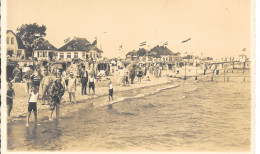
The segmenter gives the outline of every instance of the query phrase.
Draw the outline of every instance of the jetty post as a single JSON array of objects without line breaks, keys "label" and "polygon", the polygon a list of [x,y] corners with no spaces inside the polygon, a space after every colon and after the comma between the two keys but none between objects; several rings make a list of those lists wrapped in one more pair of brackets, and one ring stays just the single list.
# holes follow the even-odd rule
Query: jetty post
[{"label": "jetty post", "polygon": [[186,80],[186,61],[184,61],[185,71],[184,80]]},{"label": "jetty post", "polygon": [[214,75],[214,70],[213,70],[211,78],[211,81],[213,81]]},{"label": "jetty post", "polygon": [[224,83],[225,81],[225,68],[224,70]]}]

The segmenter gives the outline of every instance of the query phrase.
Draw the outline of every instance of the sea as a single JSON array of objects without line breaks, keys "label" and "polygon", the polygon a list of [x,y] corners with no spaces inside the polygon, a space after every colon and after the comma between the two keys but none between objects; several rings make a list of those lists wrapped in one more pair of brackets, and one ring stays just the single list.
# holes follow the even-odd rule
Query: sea
[{"label": "sea", "polygon": [[109,105],[93,106],[96,102],[102,101],[107,102],[108,96],[97,98],[71,106],[73,110],[60,117],[60,120],[48,121],[47,113],[38,112],[40,125],[36,126],[30,123],[30,127],[25,127],[25,118],[8,123],[7,147],[9,151],[66,151],[70,152],[85,151],[141,151],[206,152],[248,152],[251,148],[251,116],[252,114],[251,109],[252,105],[251,100],[251,82],[250,78],[236,77],[230,78],[229,81],[224,81],[222,77],[215,77],[213,82],[210,77],[199,77],[197,83],[193,79],[183,80],[177,80],[170,83],[160,85],[122,92],[115,91],[113,104]]}]

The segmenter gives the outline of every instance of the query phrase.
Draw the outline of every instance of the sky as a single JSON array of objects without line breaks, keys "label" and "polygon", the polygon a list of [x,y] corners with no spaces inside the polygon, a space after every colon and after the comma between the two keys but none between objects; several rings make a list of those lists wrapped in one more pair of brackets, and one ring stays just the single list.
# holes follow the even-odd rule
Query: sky
[{"label": "sky", "polygon": [[[251,27],[251,4],[250,0],[72,0],[7,0],[7,29],[13,30],[15,33],[17,28],[23,24],[36,23],[47,26],[47,34],[46,39],[57,48],[59,48],[64,45],[64,40],[69,37],[73,40],[73,36],[85,38],[91,42],[97,37],[98,41],[98,47],[104,51],[103,56],[111,58],[120,56],[123,57],[128,51],[139,50],[139,43],[146,41],[150,47],[161,44],[160,42],[168,42],[168,48],[174,52],[189,53],[201,56],[208,56],[216,58],[225,57],[236,57],[240,54],[246,54],[250,57]],[[181,42],[191,37],[191,40],[185,43]],[[120,45],[123,46],[122,50],[118,50]],[[245,47],[247,51],[242,51]]]}]

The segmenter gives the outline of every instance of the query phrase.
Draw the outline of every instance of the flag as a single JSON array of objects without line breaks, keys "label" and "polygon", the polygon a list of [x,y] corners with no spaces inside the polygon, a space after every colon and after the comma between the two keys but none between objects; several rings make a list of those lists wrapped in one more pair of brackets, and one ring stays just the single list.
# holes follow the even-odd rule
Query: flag
[{"label": "flag", "polygon": [[97,40],[96,40],[91,44],[95,46],[96,44],[97,46]]},{"label": "flag", "polygon": [[245,48],[241,51],[246,51],[246,48]]},{"label": "flag", "polygon": [[181,42],[183,43],[187,42],[192,39],[190,38]]},{"label": "flag", "polygon": [[69,37],[63,41],[65,42],[63,43],[66,43],[70,41],[70,37]]},{"label": "flag", "polygon": [[142,42],[138,45],[141,46],[145,46],[146,45],[146,41]]},{"label": "flag", "polygon": [[120,45],[119,48],[122,48],[122,45]]}]

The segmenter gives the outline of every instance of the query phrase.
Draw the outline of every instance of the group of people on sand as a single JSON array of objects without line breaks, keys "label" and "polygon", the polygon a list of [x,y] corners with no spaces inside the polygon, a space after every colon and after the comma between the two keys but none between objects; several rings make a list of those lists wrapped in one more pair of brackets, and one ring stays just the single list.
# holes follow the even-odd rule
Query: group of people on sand
[{"label": "group of people on sand", "polygon": [[[134,84],[134,80],[137,76],[137,83],[141,83],[143,78],[146,76],[147,68],[144,66],[138,66],[138,67],[131,69],[133,68],[128,69],[125,67],[120,67],[119,72],[118,84],[122,86],[129,86],[130,84]],[[149,76],[146,77],[149,78]]]},{"label": "group of people on sand", "polygon": [[[29,126],[29,121],[32,110],[34,112],[35,122],[37,125],[37,105],[39,98],[39,91],[41,87],[43,91],[42,101],[43,103],[47,101],[49,106],[50,111],[49,116],[49,120],[53,121],[52,114],[53,116],[53,111],[56,110],[56,117],[60,116],[59,115],[59,108],[60,102],[65,91],[65,87],[63,86],[61,77],[57,76],[55,79],[48,76],[48,71],[44,69],[44,76],[41,76],[38,69],[36,69],[31,75],[27,74],[26,75],[26,87],[26,91],[29,95],[28,102],[28,110],[26,126]],[[15,96],[15,92],[13,88],[13,84],[12,82],[8,82],[7,87],[7,110],[8,116],[9,118],[13,107],[13,100]]]},{"label": "group of people on sand", "polygon": [[[56,109],[56,118],[59,118],[59,113],[61,100],[65,92],[67,91],[69,95],[69,102],[76,103],[77,80],[75,76],[73,71],[66,70],[64,71],[58,70],[56,74],[51,73],[47,67],[36,67],[34,70],[31,65],[24,75],[23,78],[26,85],[25,89],[25,93],[29,96],[28,101],[28,110],[26,126],[29,126],[29,121],[32,111],[34,112],[35,124],[37,124],[37,103],[41,100],[42,105],[49,105],[50,112],[49,113],[49,120],[52,121],[53,119],[53,113]],[[79,76],[81,84],[81,95],[87,95],[87,84],[89,89],[89,95],[92,89],[94,96],[95,94],[95,84],[96,80],[93,72],[88,73],[88,71],[82,66]],[[16,74],[14,74],[14,80],[9,81],[7,85],[8,85],[7,92],[7,104],[8,116],[9,118],[13,107],[13,100],[15,96],[15,91],[13,87],[13,83],[15,80]],[[108,90],[109,102],[112,98],[113,101],[113,88],[111,80],[108,86]]]}]

